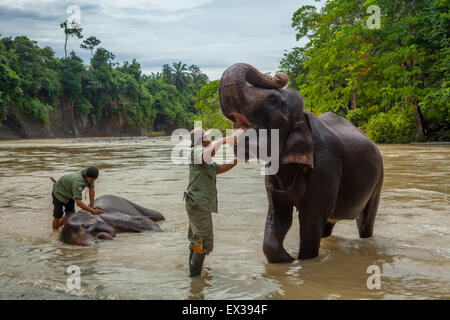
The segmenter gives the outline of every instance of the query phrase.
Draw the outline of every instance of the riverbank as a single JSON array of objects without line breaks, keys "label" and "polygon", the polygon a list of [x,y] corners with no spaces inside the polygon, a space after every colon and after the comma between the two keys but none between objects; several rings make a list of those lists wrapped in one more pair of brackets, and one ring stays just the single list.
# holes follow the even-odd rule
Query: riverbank
[{"label": "riverbank", "polygon": [[29,115],[18,111],[14,112],[10,110],[5,120],[0,121],[0,140],[39,139],[80,138],[105,137],[131,137],[136,136],[151,137],[164,135],[171,132],[177,128],[178,125],[162,122],[155,126],[147,128],[132,124],[120,114],[111,113],[99,119],[94,116],[76,116],[73,110],[73,106],[68,106],[64,109],[59,109],[54,111],[51,115],[49,121],[45,123],[33,118]]},{"label": "riverbank", "polygon": [[156,132],[151,134],[140,136],[133,136],[135,135],[127,136],[116,136],[104,137],[100,136],[86,137],[60,138],[39,138],[17,139],[16,138],[10,139],[5,139],[0,136],[0,142],[5,143],[14,143],[23,142],[30,143],[37,142],[35,143],[56,142],[62,140],[66,140],[72,143],[76,143],[80,142],[84,143],[91,142],[114,142],[121,141],[123,142],[128,141],[138,141],[145,140],[151,138],[158,138],[167,136],[166,132]]},{"label": "riverbank", "polygon": [[413,145],[450,145],[450,141],[448,142],[413,142],[409,144]]}]

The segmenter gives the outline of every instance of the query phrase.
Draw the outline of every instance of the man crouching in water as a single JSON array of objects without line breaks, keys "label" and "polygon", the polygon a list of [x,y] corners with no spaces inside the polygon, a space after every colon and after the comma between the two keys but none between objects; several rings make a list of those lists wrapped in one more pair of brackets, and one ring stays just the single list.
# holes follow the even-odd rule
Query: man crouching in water
[{"label": "man crouching in water", "polygon": [[[68,215],[75,212],[75,202],[80,208],[95,214],[101,214],[102,212],[101,208],[94,206],[95,192],[94,187],[94,183],[98,177],[99,173],[98,169],[94,167],[89,167],[91,168],[84,169],[74,173],[64,175],[59,180],[54,183],[52,194],[54,208],[53,213],[53,221],[52,226],[54,230],[58,230],[64,223]],[[90,205],[88,206],[82,202],[82,192],[86,186],[89,188]],[[66,215],[63,218],[63,208],[64,206]]]},{"label": "man crouching in water", "polygon": [[211,144],[211,140],[199,126],[191,132],[191,145],[192,149],[189,167],[189,183],[185,197],[186,203],[185,205],[189,220],[188,238],[190,242],[189,248],[190,250],[189,261],[190,277],[194,277],[200,275],[202,270],[204,259],[213,249],[213,235],[212,212],[218,212],[216,181],[216,175],[224,173],[230,170],[237,164],[237,159],[232,163],[220,165],[211,160],[220,146],[227,143],[234,146],[238,139],[234,136],[224,138]]}]

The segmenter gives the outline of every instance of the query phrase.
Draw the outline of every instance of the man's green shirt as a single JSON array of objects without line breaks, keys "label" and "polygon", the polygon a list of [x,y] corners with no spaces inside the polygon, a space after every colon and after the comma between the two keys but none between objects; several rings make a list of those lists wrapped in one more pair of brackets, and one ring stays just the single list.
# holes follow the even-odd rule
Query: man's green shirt
[{"label": "man's green shirt", "polygon": [[83,169],[80,171],[62,176],[56,183],[54,183],[53,189],[53,193],[57,199],[66,204],[72,199],[76,200],[77,199],[82,200],[82,192],[86,186],[89,188],[94,188],[94,184],[89,184],[84,178],[82,174]]},{"label": "man's green shirt", "polygon": [[203,150],[202,146],[199,145],[192,148],[189,169],[189,184],[187,189],[189,198],[201,209],[206,211],[217,212],[218,210],[217,200],[216,177],[220,167],[218,164],[211,161],[210,163],[205,163],[202,158]]}]

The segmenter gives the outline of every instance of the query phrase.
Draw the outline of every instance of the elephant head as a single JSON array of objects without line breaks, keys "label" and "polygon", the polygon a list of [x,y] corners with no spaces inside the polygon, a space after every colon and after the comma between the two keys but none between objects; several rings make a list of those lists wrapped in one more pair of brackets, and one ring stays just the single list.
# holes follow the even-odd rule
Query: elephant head
[{"label": "elephant head", "polygon": [[[262,73],[250,65],[239,63],[228,68],[223,74],[220,84],[219,93],[221,108],[224,115],[234,123],[236,129],[256,129],[257,133],[261,129],[274,130],[279,129],[279,159],[281,164],[300,164],[313,169],[313,145],[312,134],[308,116],[304,111],[304,99],[297,91],[282,89],[288,83],[288,76],[283,73],[278,73],[273,77]],[[267,147],[271,151],[270,145],[276,141],[269,141]]]},{"label": "elephant head", "polygon": [[99,240],[112,240],[115,235],[115,230],[101,219],[99,216],[93,215],[85,211],[79,211],[69,216],[66,221],[60,235],[60,240],[63,242],[74,245],[89,245]]}]

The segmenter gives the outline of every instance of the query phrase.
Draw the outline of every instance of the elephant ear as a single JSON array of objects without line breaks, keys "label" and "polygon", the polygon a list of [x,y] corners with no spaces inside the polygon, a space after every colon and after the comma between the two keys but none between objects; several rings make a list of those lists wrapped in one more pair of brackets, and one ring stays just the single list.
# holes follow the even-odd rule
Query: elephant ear
[{"label": "elephant ear", "polygon": [[309,166],[312,170],[314,167],[313,146],[312,131],[306,111],[303,115],[302,119],[294,123],[290,133],[287,137],[283,151],[280,158],[282,164],[288,164],[295,163],[304,165]]}]

